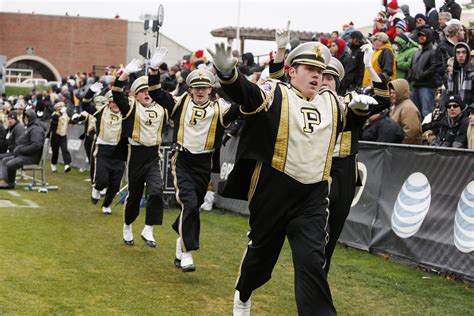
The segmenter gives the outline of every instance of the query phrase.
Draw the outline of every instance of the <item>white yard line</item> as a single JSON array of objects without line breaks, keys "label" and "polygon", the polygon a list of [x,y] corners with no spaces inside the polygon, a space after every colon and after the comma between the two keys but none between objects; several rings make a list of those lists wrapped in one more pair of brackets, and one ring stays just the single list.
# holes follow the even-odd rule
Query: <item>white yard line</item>
[{"label": "white yard line", "polygon": [[11,195],[16,197],[20,197],[22,195],[20,194],[16,191],[6,191]]}]

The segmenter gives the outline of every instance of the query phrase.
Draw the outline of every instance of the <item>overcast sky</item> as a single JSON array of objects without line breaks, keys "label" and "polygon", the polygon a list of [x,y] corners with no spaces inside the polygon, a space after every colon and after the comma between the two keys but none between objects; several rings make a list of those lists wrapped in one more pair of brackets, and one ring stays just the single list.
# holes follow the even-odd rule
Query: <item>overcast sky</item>
[{"label": "overcast sky", "polygon": [[[67,12],[73,16],[112,18],[117,14],[122,18],[133,21],[138,21],[141,14],[148,13],[156,14],[159,4],[164,4],[164,22],[161,32],[191,50],[203,49],[213,46],[215,42],[221,40],[212,37],[210,30],[227,26],[238,26],[239,0],[201,1],[138,0],[134,1],[112,0],[40,0],[36,1],[26,0],[0,0],[0,11],[58,15],[63,15]],[[350,21],[354,22],[356,28],[369,25],[381,7],[382,0],[341,1],[337,0],[287,1],[273,0],[258,1],[240,0],[240,26],[245,27],[278,28],[285,26],[287,20],[291,20],[291,30],[329,32],[336,30],[341,30],[342,26]],[[274,44],[269,42],[247,41],[245,51],[252,51],[256,55],[266,53],[273,49]],[[398,0],[399,5],[409,4],[412,17],[417,13],[424,13],[423,0]],[[444,0],[436,0],[437,10],[443,4]],[[470,0],[457,0],[462,4]]]}]

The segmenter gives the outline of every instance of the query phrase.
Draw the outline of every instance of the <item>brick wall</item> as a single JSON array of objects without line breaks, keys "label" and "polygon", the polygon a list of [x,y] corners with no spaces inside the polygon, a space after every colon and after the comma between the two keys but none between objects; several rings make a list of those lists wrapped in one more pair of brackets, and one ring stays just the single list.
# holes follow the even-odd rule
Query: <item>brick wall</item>
[{"label": "brick wall", "polygon": [[0,12],[0,55],[7,55],[7,61],[15,57],[26,54],[26,47],[34,47],[34,55],[45,59],[52,63],[63,77],[81,71],[91,71],[94,65],[107,65],[125,63],[127,44],[127,21],[119,19],[108,19],[30,14],[6,13]]}]

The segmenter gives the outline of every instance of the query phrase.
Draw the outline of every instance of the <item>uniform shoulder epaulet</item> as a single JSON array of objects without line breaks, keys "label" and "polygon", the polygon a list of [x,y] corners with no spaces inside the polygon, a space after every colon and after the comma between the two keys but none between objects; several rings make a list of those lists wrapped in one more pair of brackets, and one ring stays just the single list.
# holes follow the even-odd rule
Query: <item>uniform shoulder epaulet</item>
[{"label": "uniform shoulder epaulet", "polygon": [[100,113],[103,112],[103,111],[107,105],[104,105],[102,106],[97,109],[96,110],[96,111],[91,115],[96,116]]},{"label": "uniform shoulder epaulet", "polygon": [[337,94],[333,91],[325,87],[323,87],[319,90],[318,94],[320,95],[324,95],[322,94],[328,93],[334,97],[335,99],[339,99],[338,98]]}]

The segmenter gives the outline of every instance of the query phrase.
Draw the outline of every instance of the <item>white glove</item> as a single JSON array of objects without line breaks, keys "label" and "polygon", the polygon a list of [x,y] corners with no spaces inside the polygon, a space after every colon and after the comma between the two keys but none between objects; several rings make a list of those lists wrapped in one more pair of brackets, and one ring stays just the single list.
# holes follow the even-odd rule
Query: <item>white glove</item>
[{"label": "white glove", "polygon": [[71,120],[74,120],[72,121],[76,120],[82,116],[80,115],[82,114],[76,113],[72,115]]},{"label": "white glove", "polygon": [[43,117],[44,113],[43,111],[37,111],[37,113],[36,113],[38,118],[39,118]]},{"label": "white glove", "polygon": [[138,72],[142,70],[143,64],[139,59],[133,58],[126,66],[123,71],[126,75],[130,75],[130,74]]},{"label": "white glove", "polygon": [[90,86],[90,90],[95,93],[102,90],[103,86],[103,84],[99,82],[96,82]]},{"label": "white glove", "polygon": [[360,48],[363,53],[364,53],[364,57],[363,58],[365,67],[372,67],[372,61],[373,51],[372,44],[369,43],[364,45]]},{"label": "white glove", "polygon": [[290,30],[289,32],[290,21],[288,21],[286,29],[282,29],[276,30],[275,36],[277,47],[278,49],[285,48],[289,44],[290,38]]},{"label": "white glove", "polygon": [[60,113],[63,114],[67,112],[67,108],[66,107],[62,107],[60,110]]},{"label": "white glove", "polygon": [[229,74],[235,67],[237,63],[237,59],[233,57],[231,51],[231,47],[229,46],[226,47],[225,43],[215,43],[215,52],[208,48],[207,50],[213,59],[214,67],[220,72],[224,74]]},{"label": "white glove", "polygon": [[356,95],[347,106],[353,110],[360,110],[365,111],[369,109],[369,105],[373,105],[378,104],[377,100],[372,97],[365,95]]},{"label": "white glove", "polygon": [[165,56],[167,55],[168,49],[164,47],[161,47],[156,50],[150,60],[150,66],[151,68],[156,70],[158,67],[162,62]]}]

